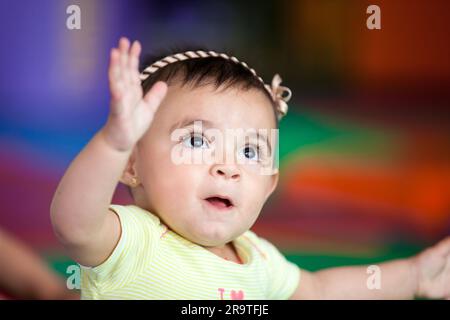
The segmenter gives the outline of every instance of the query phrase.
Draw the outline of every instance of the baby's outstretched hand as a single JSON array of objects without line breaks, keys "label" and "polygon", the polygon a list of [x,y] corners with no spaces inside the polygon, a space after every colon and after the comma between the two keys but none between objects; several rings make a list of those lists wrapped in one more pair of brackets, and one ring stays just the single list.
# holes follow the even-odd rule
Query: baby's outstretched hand
[{"label": "baby's outstretched hand", "polygon": [[418,287],[417,285],[417,296],[427,298],[439,298],[450,299],[450,237],[448,237],[443,240],[432,247],[429,248],[413,258],[414,265],[417,272]]},{"label": "baby's outstretched hand", "polygon": [[109,70],[109,84],[111,95],[110,111],[108,120],[103,130],[107,141],[114,149],[121,151],[129,151],[144,134],[151,124],[155,113],[161,102],[167,92],[167,85],[160,81],[154,84],[152,88],[143,97],[143,91],[139,77],[139,57],[141,50],[141,46],[138,41],[134,41],[130,48],[130,41],[126,38],[121,38],[119,42],[119,47],[111,50]]}]

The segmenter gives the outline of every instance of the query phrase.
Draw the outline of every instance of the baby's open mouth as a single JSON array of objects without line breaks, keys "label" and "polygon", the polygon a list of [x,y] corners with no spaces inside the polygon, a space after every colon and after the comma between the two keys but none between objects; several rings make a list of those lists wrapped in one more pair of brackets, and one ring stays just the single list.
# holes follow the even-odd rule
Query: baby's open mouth
[{"label": "baby's open mouth", "polygon": [[205,199],[208,203],[215,207],[219,209],[228,209],[233,207],[233,204],[231,200],[230,199],[218,196],[213,196]]}]

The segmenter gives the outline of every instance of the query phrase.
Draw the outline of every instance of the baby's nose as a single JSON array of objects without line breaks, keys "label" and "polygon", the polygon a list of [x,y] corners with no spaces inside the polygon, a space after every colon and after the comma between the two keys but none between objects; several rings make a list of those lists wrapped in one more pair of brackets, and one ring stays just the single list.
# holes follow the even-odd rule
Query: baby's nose
[{"label": "baby's nose", "polygon": [[238,167],[236,165],[232,164],[217,164],[212,167],[212,175],[218,177],[222,177],[226,179],[231,179],[237,181],[240,179],[240,171]]}]

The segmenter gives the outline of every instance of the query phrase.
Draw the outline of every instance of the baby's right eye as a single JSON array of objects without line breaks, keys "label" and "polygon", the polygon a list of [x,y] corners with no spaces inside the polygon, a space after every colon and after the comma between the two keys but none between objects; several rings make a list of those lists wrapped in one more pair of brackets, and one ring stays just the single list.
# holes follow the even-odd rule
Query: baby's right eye
[{"label": "baby's right eye", "polygon": [[206,148],[208,147],[208,143],[206,139],[203,135],[197,134],[192,134],[192,132],[189,136],[185,137],[182,141],[183,145],[190,148]]}]

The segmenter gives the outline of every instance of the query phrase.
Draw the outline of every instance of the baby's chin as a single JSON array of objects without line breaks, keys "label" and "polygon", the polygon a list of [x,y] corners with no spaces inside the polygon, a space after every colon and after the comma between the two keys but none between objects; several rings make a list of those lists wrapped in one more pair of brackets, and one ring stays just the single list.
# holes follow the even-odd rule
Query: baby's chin
[{"label": "baby's chin", "polygon": [[204,247],[221,247],[234,240],[234,238],[230,238],[224,239],[226,238],[218,239],[211,239],[201,238],[203,239],[196,238],[198,239],[190,240],[190,241]]},{"label": "baby's chin", "polygon": [[190,235],[188,240],[201,246],[208,247],[218,247],[223,246],[231,241],[233,241],[238,236],[230,235],[225,235],[221,236],[215,235],[196,234],[194,235]]},{"label": "baby's chin", "polygon": [[189,231],[183,232],[182,236],[186,239],[192,242],[205,247],[215,247],[222,246],[232,241],[245,232],[245,230],[232,228],[227,228],[223,226],[214,226],[210,228],[206,228],[203,226]]}]

